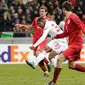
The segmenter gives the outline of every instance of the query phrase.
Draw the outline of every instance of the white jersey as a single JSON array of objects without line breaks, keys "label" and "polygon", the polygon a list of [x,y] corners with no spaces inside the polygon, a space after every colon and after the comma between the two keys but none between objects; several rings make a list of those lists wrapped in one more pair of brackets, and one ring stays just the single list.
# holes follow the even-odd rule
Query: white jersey
[{"label": "white jersey", "polygon": [[[43,34],[40,38],[33,46],[36,47],[37,46],[44,41],[48,34],[52,37],[53,37],[58,34],[61,34],[63,32],[60,28],[56,23],[55,21],[46,21],[46,24],[45,25]],[[62,38],[57,40],[60,40],[58,41],[66,42],[66,39]]]},{"label": "white jersey", "polygon": [[52,21],[47,21],[44,28],[44,32],[48,32],[46,33],[48,34],[52,37],[56,35],[57,34],[61,34],[62,32],[62,31],[58,25],[57,26],[56,22]]}]

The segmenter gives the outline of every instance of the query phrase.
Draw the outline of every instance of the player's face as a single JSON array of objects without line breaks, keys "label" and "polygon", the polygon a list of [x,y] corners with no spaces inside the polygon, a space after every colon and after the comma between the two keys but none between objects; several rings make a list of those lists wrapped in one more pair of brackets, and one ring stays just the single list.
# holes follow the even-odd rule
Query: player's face
[{"label": "player's face", "polygon": [[39,27],[44,28],[45,24],[44,22],[37,22],[39,26]]},{"label": "player's face", "polygon": [[46,17],[47,11],[46,13],[45,9],[40,9],[39,14],[40,12],[40,17]]}]

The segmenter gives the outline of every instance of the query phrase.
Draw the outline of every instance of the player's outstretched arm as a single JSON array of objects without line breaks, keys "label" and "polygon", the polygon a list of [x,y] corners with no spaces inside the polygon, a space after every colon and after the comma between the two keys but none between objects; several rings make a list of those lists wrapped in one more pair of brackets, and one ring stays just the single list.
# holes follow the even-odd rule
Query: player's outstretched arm
[{"label": "player's outstretched arm", "polygon": [[43,34],[39,39],[33,46],[36,47],[45,40],[45,39],[49,33],[49,32],[51,28],[48,28],[44,30]]},{"label": "player's outstretched arm", "polygon": [[82,21],[81,21],[79,17],[75,16],[71,18],[71,19],[75,25],[76,27],[77,25],[78,29],[82,29],[82,31],[85,35],[85,26]]},{"label": "player's outstretched arm", "polygon": [[32,25],[28,25],[20,24],[15,24],[15,26],[20,28],[23,27],[25,27],[23,28],[28,30],[32,28]]},{"label": "player's outstretched arm", "polygon": [[59,38],[63,38],[68,36],[68,33],[66,32],[62,32],[64,33],[58,34],[51,39]]}]

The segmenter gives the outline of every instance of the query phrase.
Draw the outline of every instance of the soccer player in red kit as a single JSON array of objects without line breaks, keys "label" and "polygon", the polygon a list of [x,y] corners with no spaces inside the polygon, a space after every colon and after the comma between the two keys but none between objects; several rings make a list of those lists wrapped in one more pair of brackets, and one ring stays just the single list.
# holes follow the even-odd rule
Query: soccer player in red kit
[{"label": "soccer player in red kit", "polygon": [[55,36],[54,38],[58,38],[56,39],[61,38],[68,37],[68,48],[58,56],[57,63],[57,67],[55,69],[53,79],[52,78],[51,82],[50,82],[45,85],[55,85],[55,84],[62,69],[62,63],[64,59],[67,59],[68,61],[68,67],[71,69],[76,70],[81,72],[85,72],[85,67],[84,67],[79,64],[77,64],[74,62],[80,59],[80,53],[82,48],[83,40],[82,31],[85,35],[85,27],[84,25],[76,14],[72,13],[72,4],[70,2],[66,1],[62,4],[62,6],[63,12],[66,17],[65,25],[64,28],[64,32]]},{"label": "soccer player in red kit", "polygon": [[[27,28],[25,29],[29,29],[33,28],[34,29],[33,38],[33,46],[37,41],[40,37],[41,37],[43,33],[43,29],[38,26],[37,21],[39,17],[41,17],[45,18],[47,21],[52,20],[46,16],[47,14],[47,7],[43,6],[41,6],[39,12],[40,16],[35,18],[34,19],[31,25],[28,25],[16,24],[16,26],[23,27]],[[51,69],[50,68],[49,62],[45,57],[44,60],[42,60],[39,64],[39,65],[44,72],[44,75],[47,76],[48,74],[48,72],[49,70],[49,73]],[[45,40],[34,49],[34,54],[37,55],[41,52],[42,52],[42,51],[44,48],[46,44],[47,40],[46,38]],[[44,62],[47,64],[48,70],[47,72],[46,66],[45,68]],[[26,61],[26,63],[27,63],[27,62]]]},{"label": "soccer player in red kit", "polygon": [[[50,18],[46,17],[47,12],[47,8],[45,6],[41,6],[40,9],[39,14],[40,12],[40,16],[35,18],[32,23],[33,28],[34,28],[33,41],[33,46],[35,44],[42,35],[43,33],[43,29],[42,28],[38,26],[37,21],[39,17],[41,17],[45,18],[46,21],[52,20]],[[41,51],[42,53],[42,51],[44,48],[46,44],[47,40],[46,38],[41,44],[37,46],[34,50],[35,55],[38,55]],[[45,61],[46,65],[47,63],[48,71],[50,71],[50,66],[48,65],[49,63],[45,57],[44,60],[40,62],[39,65],[44,72],[46,72],[47,72],[45,67],[43,61]],[[45,74],[46,74],[47,73],[45,73]]]}]

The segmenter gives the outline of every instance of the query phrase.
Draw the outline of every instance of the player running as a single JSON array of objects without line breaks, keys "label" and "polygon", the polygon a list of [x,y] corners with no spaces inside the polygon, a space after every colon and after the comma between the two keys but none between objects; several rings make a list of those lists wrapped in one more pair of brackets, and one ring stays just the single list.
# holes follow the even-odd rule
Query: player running
[{"label": "player running", "polygon": [[84,25],[76,14],[72,13],[72,4],[70,2],[66,1],[65,1],[62,6],[63,8],[63,12],[65,15],[67,19],[66,19],[65,23],[64,32],[55,36],[54,38],[59,38],[57,39],[62,38],[69,36],[68,37],[68,48],[63,52],[61,52],[63,53],[59,55],[57,61],[57,67],[55,69],[53,79],[47,84],[45,85],[55,85],[55,84],[58,79],[58,77],[62,69],[62,63],[63,59],[67,59],[68,61],[68,67],[73,70],[75,70],[81,72],[85,72],[85,67],[84,67],[79,64],[77,64],[74,62],[80,59],[80,53],[82,48],[83,40],[82,31],[85,35],[85,27]]}]

